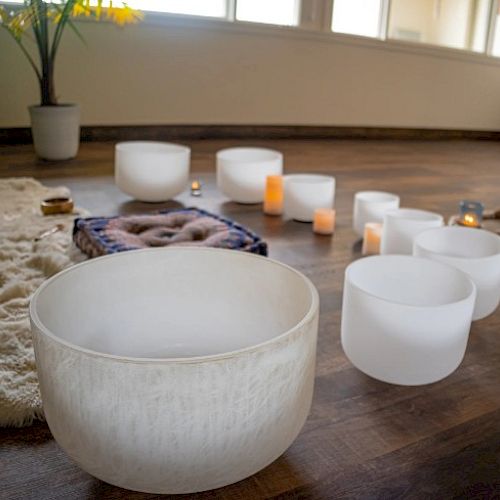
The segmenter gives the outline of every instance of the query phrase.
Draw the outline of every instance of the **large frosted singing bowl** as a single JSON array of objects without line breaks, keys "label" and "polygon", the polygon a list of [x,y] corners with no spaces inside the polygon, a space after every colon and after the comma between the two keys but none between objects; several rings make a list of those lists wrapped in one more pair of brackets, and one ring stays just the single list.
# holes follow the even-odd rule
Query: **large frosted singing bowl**
[{"label": "large frosted singing bowl", "polygon": [[415,238],[414,247],[414,255],[429,258],[449,264],[467,273],[476,285],[477,289],[477,297],[472,320],[482,319],[495,311],[500,301],[500,236],[488,231],[474,228],[458,227],[444,227],[428,230],[420,234]]},{"label": "large frosted singing bowl", "polygon": [[313,391],[319,296],[310,281],[291,267],[256,255],[228,250],[200,248],[159,249],[126,252],[91,260],[63,271],[43,284],[32,297],[30,311],[39,379],[46,419],[57,442],[85,471],[100,479],[125,488],[152,493],[188,493],[220,487],[248,477],[274,461],[290,446],[302,427],[309,412]]},{"label": "large frosted singing bowl", "polygon": [[399,208],[400,200],[399,196],[391,193],[378,191],[362,191],[356,193],[354,197],[353,222],[353,230],[362,238],[364,234],[365,224],[374,222],[381,223],[383,222],[384,215],[387,211]]},{"label": "large frosted singing bowl", "polygon": [[166,201],[178,195],[185,189],[188,182],[190,162],[190,149],[185,146],[170,143],[141,141],[132,141],[115,144],[115,181],[120,190],[138,200],[148,202],[161,202]]},{"label": "large frosted singing bowl", "polygon": [[399,255],[365,257],[349,265],[345,273],[341,330],[341,341],[345,354],[356,367],[371,377],[390,383],[404,385],[419,385],[435,382],[452,373],[462,361],[467,343],[476,293],[475,285],[465,273],[448,265],[427,259]]},{"label": "large frosted singing bowl", "polygon": [[380,254],[404,254],[411,255],[413,251],[413,242],[416,235],[423,231],[431,228],[443,226],[444,220],[442,215],[432,212],[414,209],[402,208],[385,212],[382,232]]},{"label": "large frosted singing bowl", "polygon": [[312,174],[293,174],[285,176],[284,189],[284,209],[285,217],[293,219],[302,222],[313,222],[314,214],[315,209],[320,208],[332,209],[334,205],[335,195],[335,178],[331,176]]},{"label": "large frosted singing bowl", "polygon": [[217,185],[220,191],[233,201],[246,204],[258,203],[263,202],[267,175],[281,175],[283,170],[283,154],[277,151],[263,148],[249,148],[237,147],[218,151],[216,155],[216,167]]}]

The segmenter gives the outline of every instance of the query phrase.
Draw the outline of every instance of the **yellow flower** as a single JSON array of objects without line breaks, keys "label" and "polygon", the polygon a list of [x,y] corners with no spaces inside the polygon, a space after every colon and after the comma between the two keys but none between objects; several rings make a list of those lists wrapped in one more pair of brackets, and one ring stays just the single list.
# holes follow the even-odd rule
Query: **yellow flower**
[{"label": "yellow flower", "polygon": [[7,15],[7,13],[2,9],[3,12],[0,15],[2,22],[6,27],[12,34],[16,39],[20,39],[30,24],[31,19],[30,12],[23,10],[19,11],[15,14]]},{"label": "yellow flower", "polygon": [[123,26],[127,24],[135,23],[142,19],[143,16],[142,13],[125,5],[122,7],[113,7],[112,2],[110,2],[110,6],[106,9],[107,18],[119,26]]},{"label": "yellow flower", "polygon": [[84,1],[77,1],[74,6],[72,12],[72,16],[78,16],[83,15],[87,17],[91,16],[92,12],[92,11],[89,4],[89,0]]}]

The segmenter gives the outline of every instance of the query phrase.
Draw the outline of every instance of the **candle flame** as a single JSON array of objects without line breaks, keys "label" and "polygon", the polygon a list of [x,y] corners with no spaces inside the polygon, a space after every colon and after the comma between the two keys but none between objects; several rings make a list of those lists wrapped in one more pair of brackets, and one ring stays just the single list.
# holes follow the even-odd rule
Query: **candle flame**
[{"label": "candle flame", "polygon": [[478,225],[477,216],[476,218],[475,214],[470,214],[470,213],[464,215],[463,220],[464,225],[471,226],[476,226]]}]

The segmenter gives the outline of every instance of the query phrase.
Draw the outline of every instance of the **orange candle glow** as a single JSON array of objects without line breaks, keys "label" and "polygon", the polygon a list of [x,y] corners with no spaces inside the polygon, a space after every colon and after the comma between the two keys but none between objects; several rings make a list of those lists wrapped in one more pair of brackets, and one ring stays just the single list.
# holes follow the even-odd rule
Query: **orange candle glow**
[{"label": "orange candle glow", "polygon": [[375,255],[380,253],[380,246],[382,231],[382,223],[366,223],[364,227],[364,233],[362,249],[362,255]]},{"label": "orange candle glow", "polygon": [[474,228],[480,227],[480,223],[477,214],[471,212],[463,215],[462,221],[461,221],[463,225],[470,227],[476,227]]},{"label": "orange candle glow", "polygon": [[313,227],[313,231],[318,234],[325,235],[332,235],[335,229],[335,225],[336,213],[334,209],[319,208],[314,211]]},{"label": "orange candle glow", "polygon": [[266,185],[264,201],[264,213],[270,215],[281,215],[283,211],[283,177],[279,175],[272,175],[266,177]]}]

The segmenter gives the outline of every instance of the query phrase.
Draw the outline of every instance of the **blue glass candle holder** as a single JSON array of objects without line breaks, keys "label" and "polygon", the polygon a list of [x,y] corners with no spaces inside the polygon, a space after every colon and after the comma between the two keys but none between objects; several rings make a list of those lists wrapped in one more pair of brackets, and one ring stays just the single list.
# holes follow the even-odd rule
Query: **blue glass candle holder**
[{"label": "blue glass candle holder", "polygon": [[480,202],[474,201],[465,200],[461,201],[459,207],[460,207],[459,224],[470,227],[480,227],[483,219],[484,205]]}]

